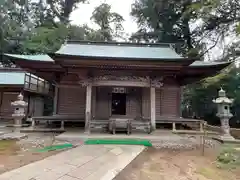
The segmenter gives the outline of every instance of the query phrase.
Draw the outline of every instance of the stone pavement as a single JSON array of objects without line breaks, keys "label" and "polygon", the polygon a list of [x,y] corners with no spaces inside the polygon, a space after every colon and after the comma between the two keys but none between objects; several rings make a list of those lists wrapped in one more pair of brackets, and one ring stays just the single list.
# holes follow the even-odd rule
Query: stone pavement
[{"label": "stone pavement", "polygon": [[22,167],[5,173],[0,176],[0,180],[111,180],[124,168],[141,152],[144,150],[144,146],[118,145],[84,145],[58,154],[45,159]]}]

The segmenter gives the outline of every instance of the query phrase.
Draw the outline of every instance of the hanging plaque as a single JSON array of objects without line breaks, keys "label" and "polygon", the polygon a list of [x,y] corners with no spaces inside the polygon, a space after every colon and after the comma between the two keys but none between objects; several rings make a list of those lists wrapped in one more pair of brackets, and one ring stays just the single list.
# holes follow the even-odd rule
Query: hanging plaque
[{"label": "hanging plaque", "polygon": [[115,87],[112,89],[112,93],[126,93],[126,88],[122,87]]}]

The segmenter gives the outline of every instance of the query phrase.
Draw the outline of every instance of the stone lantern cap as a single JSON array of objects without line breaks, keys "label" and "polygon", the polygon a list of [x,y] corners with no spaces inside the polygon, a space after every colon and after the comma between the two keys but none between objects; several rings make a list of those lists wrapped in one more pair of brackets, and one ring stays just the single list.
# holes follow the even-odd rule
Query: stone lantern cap
[{"label": "stone lantern cap", "polygon": [[214,103],[219,104],[232,104],[234,100],[235,99],[230,99],[227,97],[226,96],[226,92],[221,88],[218,94],[219,94],[219,97],[217,99],[213,100]]},{"label": "stone lantern cap", "polygon": [[18,107],[25,107],[29,104],[23,100],[23,95],[20,93],[17,98],[17,100],[11,103],[11,106]]},{"label": "stone lantern cap", "polygon": [[219,97],[226,97],[226,92],[221,88],[218,93]]}]

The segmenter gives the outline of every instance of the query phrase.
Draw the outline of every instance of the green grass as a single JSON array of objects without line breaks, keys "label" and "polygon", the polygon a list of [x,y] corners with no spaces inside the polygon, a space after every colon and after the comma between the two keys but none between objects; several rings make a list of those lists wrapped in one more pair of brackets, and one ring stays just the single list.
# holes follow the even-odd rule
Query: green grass
[{"label": "green grass", "polygon": [[214,169],[204,167],[196,171],[196,173],[200,174],[205,177],[209,179],[218,180],[223,180],[223,178],[219,175],[218,175]]},{"label": "green grass", "polygon": [[238,145],[223,145],[219,155],[218,155],[217,159],[218,163],[218,167],[220,168],[235,169],[240,167],[240,146]]},{"label": "green grass", "polygon": [[10,140],[0,140],[0,151],[5,150],[16,145],[16,141]]},{"label": "green grass", "polygon": [[17,144],[15,140],[0,140],[0,155],[10,154],[14,154],[19,150],[19,146]]},{"label": "green grass", "polygon": [[88,145],[101,144],[113,144],[120,145],[118,144],[125,145],[142,145],[150,147],[152,146],[151,142],[147,140],[143,140],[129,139],[89,139],[87,140],[83,143]]}]

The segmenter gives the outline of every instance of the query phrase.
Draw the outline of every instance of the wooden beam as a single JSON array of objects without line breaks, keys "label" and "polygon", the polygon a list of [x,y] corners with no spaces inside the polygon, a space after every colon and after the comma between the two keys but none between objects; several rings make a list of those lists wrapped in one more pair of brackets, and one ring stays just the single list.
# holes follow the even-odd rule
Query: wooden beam
[{"label": "wooden beam", "polygon": [[77,89],[82,88],[82,85],[78,84],[57,84],[56,87],[61,88],[68,88],[73,89],[73,88]]},{"label": "wooden beam", "polygon": [[125,81],[95,81],[94,83],[93,81],[93,86],[117,86],[132,87],[150,87],[150,82],[141,82]]},{"label": "wooden beam", "polygon": [[[127,65],[111,65],[105,64],[107,65],[98,64],[100,65],[94,64],[87,64],[89,65],[81,64],[75,64],[77,65],[73,65],[77,68],[90,68],[105,69],[109,68],[110,69],[119,69],[123,70],[128,69],[133,69],[150,70],[173,70],[180,71],[182,68],[182,66],[172,65],[140,65],[135,64]],[[65,65],[63,66],[68,68],[72,67],[72,64],[63,64]]]},{"label": "wooden beam", "polygon": [[[118,82],[114,84],[114,82],[112,81],[104,81],[103,83],[99,82],[100,83],[93,83],[92,86],[108,86],[112,87],[113,86],[117,86],[134,87],[148,87],[148,88],[150,87],[150,83],[140,82],[141,83],[137,82],[139,83],[138,85],[136,81],[135,83],[123,82]],[[84,87],[80,84],[57,84],[56,86],[59,88],[81,88]],[[178,88],[175,86],[171,86],[167,84],[162,85],[164,86],[157,88],[159,89],[163,89],[165,88],[170,89],[174,89]]]}]

